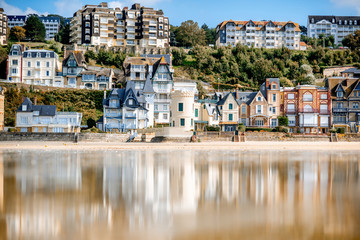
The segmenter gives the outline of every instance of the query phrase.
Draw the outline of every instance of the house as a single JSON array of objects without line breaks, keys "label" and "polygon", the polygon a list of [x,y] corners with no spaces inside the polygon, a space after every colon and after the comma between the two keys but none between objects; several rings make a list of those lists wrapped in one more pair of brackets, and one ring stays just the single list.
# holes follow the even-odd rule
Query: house
[{"label": "house", "polygon": [[103,131],[108,132],[115,132],[124,133],[135,130],[153,126],[154,120],[151,110],[153,111],[154,97],[155,94],[150,81],[148,77],[143,89],[140,90],[135,88],[135,83],[132,81],[127,82],[126,88],[119,89],[115,88],[111,90],[109,96],[104,96],[103,104],[104,110],[103,122],[98,124],[103,126]]},{"label": "house", "polygon": [[255,92],[238,92],[237,95],[238,98],[237,99],[239,107],[239,123],[241,123],[246,126],[250,126],[251,125],[250,120],[250,105],[253,101],[255,97],[258,94]]},{"label": "house", "polygon": [[239,111],[238,107],[238,103],[236,100],[236,93],[232,92],[228,92],[224,96],[218,95],[216,96],[220,99],[217,103],[217,108],[220,115],[220,119],[219,124],[222,131],[234,131],[237,129],[238,123]]},{"label": "house", "polygon": [[169,108],[170,102],[170,94],[173,88],[173,69],[171,65],[171,57],[168,55],[163,55],[157,56],[153,57],[127,57],[124,62],[124,73],[126,82],[133,81],[135,85],[135,90],[142,90],[148,77],[149,77],[152,85],[155,92],[154,105],[154,115],[156,124],[170,124],[170,112]]},{"label": "house", "polygon": [[264,95],[262,91],[258,91],[252,100],[249,105],[250,109],[250,111],[249,126],[258,127],[270,127],[269,122],[270,117],[269,114],[269,106],[265,96]]},{"label": "house", "polygon": [[273,128],[278,126],[278,117],[283,115],[282,108],[282,102],[283,102],[281,90],[280,82],[279,78],[267,78],[265,82],[261,85],[260,90],[265,98],[268,104],[268,113],[269,119],[268,119],[270,128]]},{"label": "house", "polygon": [[328,78],[326,83],[329,88],[329,92],[331,96],[332,108],[332,123],[335,128],[344,128],[346,132],[358,133],[360,125],[360,110],[359,106],[360,102],[360,79],[356,78],[350,78],[334,77],[332,78]]},{"label": "house", "polygon": [[83,53],[80,51],[65,51],[64,55],[64,59],[62,65],[62,75],[64,79],[64,85],[65,87],[76,88],[76,87],[81,85],[82,81],[82,79],[81,72],[86,70],[87,68],[85,59]]},{"label": "house", "polygon": [[331,106],[330,95],[328,92],[327,88],[323,88],[310,85],[300,85],[294,88],[283,88],[284,108],[284,114],[288,117],[290,130],[292,132],[297,132],[310,134],[326,133],[329,131],[331,120]]},{"label": "house", "polygon": [[94,89],[99,90],[112,89],[112,81],[114,74],[113,70],[111,69],[104,68],[98,71],[92,70],[87,70],[83,71],[80,73],[81,77],[81,81],[79,86],[77,86],[78,88],[83,89]]},{"label": "house", "polygon": [[0,132],[4,130],[4,121],[5,107],[5,103],[4,88],[3,90],[1,86],[0,89]]},{"label": "house", "polygon": [[33,104],[29,98],[25,98],[24,100],[17,110],[16,115],[16,126],[17,131],[22,132],[43,132],[45,133],[50,132],[63,133],[80,132],[80,128],[82,117],[82,113],[74,112],[58,112],[56,105],[39,105]]},{"label": "house", "polygon": [[360,78],[360,69],[356,68],[348,68],[350,69],[346,69],[346,70],[341,72],[341,76],[345,78]]},{"label": "house", "polygon": [[194,119],[195,125],[195,130],[198,131],[202,131],[206,130],[206,126],[213,126],[218,127],[219,125],[220,113],[218,110],[217,105],[217,101],[212,99],[201,99],[196,101],[195,104],[195,115]]}]

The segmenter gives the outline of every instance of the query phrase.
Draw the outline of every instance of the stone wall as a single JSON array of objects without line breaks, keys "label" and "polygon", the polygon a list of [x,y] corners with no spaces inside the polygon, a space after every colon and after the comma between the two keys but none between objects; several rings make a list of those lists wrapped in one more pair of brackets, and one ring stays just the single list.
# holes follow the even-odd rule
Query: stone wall
[{"label": "stone wall", "polygon": [[360,134],[337,134],[338,140],[340,142],[360,142]]},{"label": "stone wall", "polygon": [[[75,133],[26,133],[16,132],[12,133],[4,132],[0,132],[0,141],[56,141],[73,142],[75,139]],[[126,134],[117,134],[95,133],[78,133],[78,141],[81,142],[125,142],[129,139],[130,135]]]}]

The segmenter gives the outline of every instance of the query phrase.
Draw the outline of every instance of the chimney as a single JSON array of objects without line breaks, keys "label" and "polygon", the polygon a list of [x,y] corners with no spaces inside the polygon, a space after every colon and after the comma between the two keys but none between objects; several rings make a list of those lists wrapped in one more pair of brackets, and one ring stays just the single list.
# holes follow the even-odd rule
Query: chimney
[{"label": "chimney", "polygon": [[269,85],[269,78],[267,78],[266,81],[266,89],[268,89]]},{"label": "chimney", "polygon": [[240,98],[239,97],[239,87],[237,85],[236,92],[236,99]]}]

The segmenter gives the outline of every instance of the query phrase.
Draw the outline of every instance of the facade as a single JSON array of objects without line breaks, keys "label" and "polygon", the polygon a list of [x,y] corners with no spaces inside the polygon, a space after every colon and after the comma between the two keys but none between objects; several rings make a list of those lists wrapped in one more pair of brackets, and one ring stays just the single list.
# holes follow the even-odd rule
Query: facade
[{"label": "facade", "polygon": [[284,115],[288,118],[290,130],[295,133],[297,132],[310,134],[327,133],[329,130],[331,122],[331,104],[330,95],[327,89],[309,85],[303,85],[292,88],[284,88],[283,92],[284,98]]},{"label": "facade", "polygon": [[92,89],[101,90],[112,89],[112,79],[114,74],[112,69],[102,69],[99,71],[93,71],[89,70],[83,71],[81,73],[81,79],[80,86],[77,86],[77,88],[84,89]]},{"label": "facade", "polygon": [[22,65],[23,63],[22,58],[23,60],[22,51],[22,46],[18,44],[13,44],[11,48],[8,56],[7,65],[7,80],[13,82],[18,83],[22,82]]},{"label": "facade", "polygon": [[335,37],[335,44],[342,44],[342,41],[347,35],[352,34],[357,30],[360,30],[360,16],[326,16],[311,15],[308,16],[307,31],[307,36],[313,38],[318,38],[322,34],[328,37],[331,35]]},{"label": "facade", "polygon": [[249,47],[260,48],[277,48],[286,47],[290,49],[300,50],[300,43],[301,31],[298,24],[290,21],[288,22],[259,21],[235,21],[231,20],[229,21],[225,21],[219,24],[216,29],[216,46],[235,46],[238,44],[245,45]]},{"label": "facade", "polygon": [[4,130],[4,121],[5,107],[5,103],[4,88],[3,90],[0,86],[0,132]]},{"label": "facade", "polygon": [[268,106],[269,125],[272,129],[273,128],[278,126],[278,117],[283,115],[282,108],[283,98],[282,100],[281,88],[279,78],[269,78],[261,85],[260,90],[266,99]]},{"label": "facade", "polygon": [[103,122],[99,125],[102,125],[105,132],[114,132],[125,133],[137,129],[147,128],[153,126],[153,118],[151,118],[151,113],[148,117],[149,110],[153,109],[153,103],[149,100],[153,98],[154,93],[149,79],[142,90],[136,90],[133,82],[128,82],[126,88],[118,89],[112,89],[108,97],[104,96],[103,104],[104,110]]},{"label": "facade", "polygon": [[228,93],[223,96],[219,95],[219,100],[217,103],[217,107],[220,117],[219,121],[219,125],[222,131],[234,131],[236,130],[238,125],[239,109],[237,100],[236,93],[231,92],[229,93]]},{"label": "facade", "polygon": [[206,130],[206,126],[213,126],[218,127],[219,125],[220,114],[217,107],[217,101],[210,99],[202,99],[195,102],[195,118],[194,116],[195,130],[198,131],[204,131]]},{"label": "facade", "polygon": [[249,125],[253,127],[270,127],[269,120],[270,122],[270,116],[269,105],[266,99],[266,98],[261,91],[258,91],[253,99],[250,103],[249,105],[250,111]]},{"label": "facade", "polygon": [[8,26],[10,29],[15,26],[24,27],[25,23],[26,23],[27,17],[26,15],[8,15]]},{"label": "facade", "polygon": [[153,88],[155,92],[154,105],[154,112],[155,122],[158,124],[170,124],[170,112],[169,108],[170,102],[170,94],[172,90],[173,86],[173,69],[171,63],[171,59],[169,55],[160,56],[160,55],[155,57],[129,57],[125,59],[124,64],[124,73],[126,82],[133,81],[135,85],[135,89],[139,90],[143,89],[147,78],[150,78]]},{"label": "facade", "polygon": [[4,9],[2,8],[0,8],[0,45],[7,45],[8,39],[8,23],[7,16],[4,12]]},{"label": "facade", "polygon": [[60,28],[60,18],[58,17],[39,17],[40,21],[44,24],[46,31],[45,39],[47,40],[51,40],[54,39],[55,35],[59,32]]},{"label": "facade", "polygon": [[185,131],[189,131],[194,129],[195,104],[194,98],[195,96],[193,91],[180,90],[176,90],[171,93],[170,114],[170,126],[173,127],[179,127],[185,129]]},{"label": "facade", "polygon": [[19,107],[16,113],[16,128],[18,132],[48,132],[63,133],[80,132],[80,128],[82,117],[82,113],[72,112],[58,112],[55,105],[37,105],[32,103],[29,98],[25,98],[25,99]]},{"label": "facade", "polygon": [[72,43],[90,45],[105,45],[109,47],[115,46],[122,47],[133,47],[137,46],[147,48],[162,48],[169,47],[170,37],[170,31],[169,19],[163,15],[162,10],[155,10],[151,8],[141,7],[140,4],[135,4],[130,8],[125,7],[121,10],[120,8],[113,9],[108,7],[107,3],[103,2],[98,5],[86,5],[81,9],[74,13],[71,23],[71,33],[70,35]]},{"label": "facade", "polygon": [[357,78],[349,78],[335,77],[333,78],[328,78],[327,83],[329,87],[329,91],[331,95],[332,107],[332,123],[335,128],[344,128],[346,132],[359,133],[360,125],[360,110],[359,106],[360,102],[360,80]]}]

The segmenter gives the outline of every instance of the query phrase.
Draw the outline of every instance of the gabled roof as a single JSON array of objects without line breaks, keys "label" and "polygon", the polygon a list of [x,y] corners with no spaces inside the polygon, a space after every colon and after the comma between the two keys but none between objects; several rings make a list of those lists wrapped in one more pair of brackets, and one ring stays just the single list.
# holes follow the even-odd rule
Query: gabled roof
[{"label": "gabled roof", "polygon": [[[39,112],[39,116],[55,116],[57,111],[57,109],[55,105],[33,105],[33,104],[29,98],[25,98],[23,102],[19,107],[17,110],[17,112],[31,112],[37,111]],[[27,106],[25,111],[23,111],[23,110],[22,106],[25,105]]]},{"label": "gabled roof", "polygon": [[345,25],[345,20],[349,21],[347,23],[348,25],[350,20],[352,20],[353,21],[352,25],[355,25],[354,22],[356,20],[357,20],[357,24],[356,25],[360,25],[360,16],[343,16],[325,15],[309,15],[308,18],[309,23],[311,23],[312,19],[314,19],[314,23],[321,22],[319,21],[325,20],[331,23],[332,23],[334,19],[335,22],[333,23],[340,24],[340,20],[341,21],[341,25]]},{"label": "gabled roof", "polygon": [[[247,24],[250,22],[254,23],[256,26],[260,26],[261,24],[261,27],[256,27],[256,30],[265,30],[265,28],[270,21],[251,21],[253,20],[245,21],[235,21],[232,20],[228,21],[224,21],[220,23],[217,27],[220,30],[224,28],[228,23],[233,23],[236,25],[236,29],[239,30],[244,30]],[[298,23],[295,23],[291,21],[285,22],[281,22],[271,21],[276,27],[275,26],[275,31],[283,31],[285,30],[285,26],[289,24],[294,24],[295,26],[295,30],[296,32],[300,32],[301,31]]]},{"label": "gabled roof", "polygon": [[253,100],[257,94],[257,92],[239,92],[238,95],[239,95],[237,101],[240,106],[243,102],[244,103],[247,105],[251,105],[250,104]]},{"label": "gabled roof", "polygon": [[230,92],[226,94],[222,99],[217,102],[217,105],[224,105],[227,99],[231,94],[237,103],[238,104],[238,102],[236,100],[235,94],[237,93],[234,92]]},{"label": "gabled roof", "polygon": [[76,61],[78,66],[81,67],[86,67],[86,66],[85,62],[86,63],[83,53],[80,51],[66,51],[66,56],[64,56],[63,65],[66,65],[67,61],[69,60],[70,56],[74,56],[75,61]]},{"label": "gabled roof", "polygon": [[330,91],[331,97],[333,98],[337,98],[337,94],[335,94],[339,91],[343,91],[344,93],[344,98],[348,98],[348,97],[352,92],[354,88],[358,85],[360,80],[359,79],[351,78],[328,78],[326,82]]},{"label": "gabled roof", "polygon": [[155,93],[154,88],[153,90],[153,86],[150,79],[150,75],[148,74],[147,78],[144,85],[143,92],[146,93]]}]

